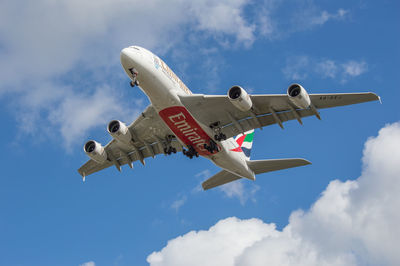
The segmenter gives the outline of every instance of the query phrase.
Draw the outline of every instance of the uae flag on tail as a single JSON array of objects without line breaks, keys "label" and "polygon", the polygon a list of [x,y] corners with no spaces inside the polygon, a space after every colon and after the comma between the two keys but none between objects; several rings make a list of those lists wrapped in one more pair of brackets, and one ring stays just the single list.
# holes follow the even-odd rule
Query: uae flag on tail
[{"label": "uae flag on tail", "polygon": [[240,134],[237,136],[236,136],[235,140],[239,146],[238,148],[232,149],[232,151],[239,152],[243,152],[248,159],[250,159],[250,154],[252,146],[254,133],[254,130],[251,130],[244,133],[245,134]]}]

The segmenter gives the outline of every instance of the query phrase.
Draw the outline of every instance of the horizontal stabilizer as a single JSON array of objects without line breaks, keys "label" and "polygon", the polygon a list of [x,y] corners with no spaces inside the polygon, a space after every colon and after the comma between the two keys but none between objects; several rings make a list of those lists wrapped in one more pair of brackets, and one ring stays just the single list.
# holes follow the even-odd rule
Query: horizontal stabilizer
[{"label": "horizontal stabilizer", "polygon": [[[286,169],[310,164],[312,163],[304,159],[298,158],[292,159],[282,159],[262,160],[258,160],[248,161],[247,163],[249,167],[255,174],[259,174],[274,171]],[[237,175],[231,173],[225,170],[223,170],[218,173],[204,182],[202,184],[203,189],[206,190],[228,183],[242,178]]]},{"label": "horizontal stabilizer", "polygon": [[249,167],[255,174],[259,174],[274,171],[291,168],[311,164],[309,161],[301,158],[294,158],[290,159],[282,159],[260,160],[256,160],[248,161],[247,163]]},{"label": "horizontal stabilizer", "polygon": [[239,179],[242,177],[233,174],[225,170],[223,170],[221,171],[212,177],[208,179],[204,182],[202,184],[203,189],[206,190],[234,181]]}]

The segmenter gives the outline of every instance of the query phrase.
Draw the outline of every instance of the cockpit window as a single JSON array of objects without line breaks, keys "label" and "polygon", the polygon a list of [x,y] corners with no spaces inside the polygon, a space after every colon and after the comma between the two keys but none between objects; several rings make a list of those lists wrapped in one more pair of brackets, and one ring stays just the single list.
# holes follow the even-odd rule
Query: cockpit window
[{"label": "cockpit window", "polygon": [[138,47],[134,46],[131,46],[129,47],[137,50],[140,50]]}]

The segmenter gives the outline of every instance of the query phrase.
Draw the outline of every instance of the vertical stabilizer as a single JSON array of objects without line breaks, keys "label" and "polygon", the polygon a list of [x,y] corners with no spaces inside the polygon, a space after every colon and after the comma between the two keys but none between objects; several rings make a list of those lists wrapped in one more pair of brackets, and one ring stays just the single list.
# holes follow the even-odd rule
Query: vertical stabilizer
[{"label": "vertical stabilizer", "polygon": [[251,130],[244,133],[245,134],[240,134],[237,136],[236,136],[235,140],[239,146],[238,148],[232,150],[232,151],[239,152],[243,152],[249,161],[250,157],[250,155],[253,142],[254,132],[254,130]]}]

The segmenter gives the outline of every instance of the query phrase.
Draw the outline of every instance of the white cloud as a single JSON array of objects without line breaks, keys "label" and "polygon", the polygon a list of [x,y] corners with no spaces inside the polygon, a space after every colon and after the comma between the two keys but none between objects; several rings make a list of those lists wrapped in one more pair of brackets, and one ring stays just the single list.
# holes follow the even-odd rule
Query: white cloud
[{"label": "white cloud", "polygon": [[[198,52],[201,54],[202,58],[201,62],[199,62],[200,71],[195,74],[191,73],[192,76],[195,76],[203,81],[204,86],[205,87],[201,89],[206,91],[215,93],[219,88],[220,90],[219,82],[221,78],[220,75],[220,70],[225,66],[224,59],[220,54],[220,49],[202,49]],[[207,77],[208,78],[204,79],[204,73],[206,73]]]},{"label": "white cloud", "polygon": [[237,41],[241,42],[248,46],[254,42],[255,38],[254,33],[256,26],[248,23],[244,18],[242,13],[243,11],[243,7],[249,3],[249,0],[223,0],[216,2],[212,0],[206,0],[204,1],[196,1],[196,4],[192,5],[193,14],[197,17],[198,21],[197,28],[201,30],[205,30],[210,33],[220,35],[221,33],[235,36]]},{"label": "white cloud", "polygon": [[360,75],[366,72],[368,69],[367,63],[364,61],[357,62],[357,61],[352,60],[342,64],[342,65],[345,74],[349,76],[355,77]]},{"label": "white cloud", "polygon": [[202,184],[203,182],[212,176],[211,171],[207,169],[205,170],[204,170],[195,175],[196,178],[200,180],[200,181],[197,186],[193,188],[191,192],[194,193],[202,192],[203,191]]},{"label": "white cloud", "polygon": [[313,74],[313,76],[317,75],[323,78],[339,79],[342,82],[346,82],[349,78],[353,78],[359,76],[363,74],[368,70],[368,66],[366,62],[362,61],[350,60],[344,63],[341,63],[335,60],[331,59],[320,59],[311,57],[309,56],[304,55],[300,56],[292,56],[287,58],[285,66],[282,69],[283,74],[285,75],[287,79],[296,80],[304,80]]},{"label": "white cloud", "polygon": [[152,265],[294,265],[399,265],[398,240],[400,236],[400,213],[397,208],[400,204],[400,151],[400,123],[394,123],[380,130],[378,136],[370,138],[365,144],[363,156],[363,168],[361,176],[357,180],[344,182],[337,180],[331,182],[318,200],[306,211],[299,210],[291,214],[288,225],[282,230],[277,230],[274,224],[267,224],[258,219],[241,220],[233,217],[221,220],[207,231],[193,231],[169,241],[163,249],[148,256],[147,261]]},{"label": "white cloud", "polygon": [[286,66],[281,70],[288,79],[297,80],[303,80],[307,78],[310,64],[310,58],[307,56],[297,56],[289,58],[286,61]]},{"label": "white cloud", "polygon": [[37,90],[28,91],[20,96],[16,101],[19,101],[14,104],[17,117],[18,125],[24,133],[34,136],[36,140],[42,141],[50,136],[55,139],[69,152],[74,144],[82,142],[91,128],[98,126],[104,126],[113,119],[118,119],[130,123],[132,119],[145,107],[141,100],[132,99],[128,103],[124,98],[124,94],[106,85],[93,88],[95,89],[86,88],[80,91],[76,91],[69,86],[47,84],[43,83],[42,87]]},{"label": "white cloud", "polygon": [[337,20],[344,19],[349,12],[348,10],[340,9],[338,9],[337,12],[332,14],[326,11],[322,11],[319,15],[309,17],[309,21],[310,25],[322,25],[326,23],[327,21],[332,20]]},{"label": "white cloud", "polygon": [[264,223],[258,219],[242,220],[233,217],[220,221],[215,225],[206,231],[191,232],[181,237],[169,241],[167,246],[160,252],[153,252],[146,260],[152,265],[194,265],[233,265],[236,256],[240,255],[245,248],[249,247],[258,241],[272,233],[274,235],[275,226]]},{"label": "white cloud", "polygon": [[267,8],[262,8],[259,13],[257,23],[258,29],[257,29],[261,36],[267,37],[271,38],[274,33],[275,35],[275,28],[273,19],[270,16],[269,12]]},{"label": "white cloud", "polygon": [[79,265],[81,266],[95,266],[95,262],[91,261],[87,262],[86,262],[82,264]]},{"label": "white cloud", "polygon": [[323,77],[335,78],[338,70],[337,67],[336,62],[328,59],[329,60],[323,60],[316,64],[316,72],[320,73]]},{"label": "white cloud", "polygon": [[333,12],[326,10],[321,9],[318,4],[314,3],[317,1],[309,0],[301,0],[299,1],[293,1],[291,4],[294,11],[290,14],[286,16],[289,23],[286,23],[288,33],[289,32],[295,32],[309,30],[314,29],[323,25],[331,21],[340,21],[344,20],[349,16],[350,12],[342,8],[337,9],[336,12]]},{"label": "white cloud", "polygon": [[259,190],[259,186],[257,185],[251,184],[250,186],[246,186],[243,184],[243,180],[238,180],[221,186],[217,188],[222,191],[227,197],[232,198],[238,198],[242,206],[246,203],[248,199],[250,199],[254,202],[256,201],[254,195],[255,197],[255,193]]},{"label": "white cloud", "polygon": [[120,49],[134,43],[138,43],[152,49],[164,51],[180,41],[184,33],[183,27],[193,24],[197,28],[211,34],[231,35],[239,42],[250,42],[254,41],[253,29],[241,14],[243,7],[247,4],[247,0],[225,1],[201,1],[187,2],[180,0],[175,0],[167,2],[160,0],[153,1],[105,0],[98,1],[94,4],[73,0],[63,0],[55,2],[39,0],[33,4],[28,1],[12,2],[1,2],[0,7],[0,42],[5,49],[0,62],[1,75],[3,84],[14,84],[21,79],[46,78],[67,72],[78,64],[83,62],[93,70],[100,67],[118,63],[118,57]]},{"label": "white cloud", "polygon": [[178,211],[185,203],[187,199],[187,197],[188,196],[184,195],[183,196],[173,202],[170,207],[176,211],[177,213]]},{"label": "white cloud", "polygon": [[208,178],[211,177],[212,174],[211,174],[210,170],[206,169],[196,174],[195,176],[199,178],[203,181],[204,181]]},{"label": "white cloud", "polygon": [[[78,139],[82,139],[90,128],[101,125],[104,125],[113,119],[119,119],[129,124],[132,117],[136,117],[142,110],[144,106],[138,101],[132,100],[130,105],[127,104],[118,93],[107,86],[102,87],[96,88],[93,94],[77,93],[66,96],[58,106],[53,108],[49,115],[49,119],[54,125],[59,127],[61,135],[65,141],[66,147],[70,147],[72,143]],[[130,106],[135,106],[134,108]]]}]

